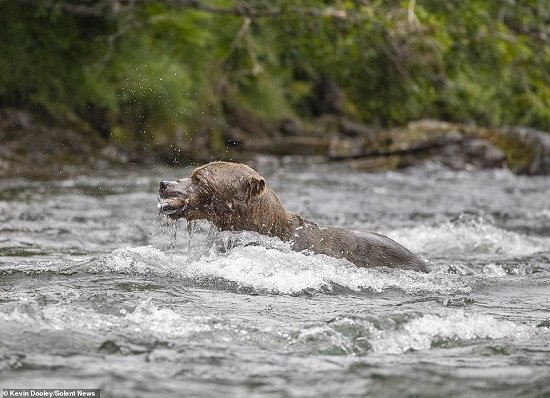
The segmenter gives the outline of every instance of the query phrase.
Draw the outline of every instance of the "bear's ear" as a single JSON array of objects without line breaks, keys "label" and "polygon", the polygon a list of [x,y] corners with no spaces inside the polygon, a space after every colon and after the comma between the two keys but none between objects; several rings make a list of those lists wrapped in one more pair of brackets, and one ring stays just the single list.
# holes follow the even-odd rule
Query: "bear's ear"
[{"label": "bear's ear", "polygon": [[266,184],[265,179],[261,177],[260,178],[254,177],[256,176],[251,176],[248,180],[248,193],[249,199],[262,196],[265,193],[266,189]]}]

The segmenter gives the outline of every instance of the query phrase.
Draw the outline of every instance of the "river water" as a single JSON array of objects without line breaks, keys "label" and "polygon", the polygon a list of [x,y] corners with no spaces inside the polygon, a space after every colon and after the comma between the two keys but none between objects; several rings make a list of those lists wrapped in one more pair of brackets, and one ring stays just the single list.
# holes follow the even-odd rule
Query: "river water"
[{"label": "river water", "polygon": [[258,161],[258,168],[289,210],[319,223],[383,232],[428,260],[430,274],[384,269],[359,269],[343,260],[291,251],[283,242],[251,233],[217,233],[204,224],[194,225],[190,236],[184,220],[172,225],[156,215],[158,181],[186,175],[190,169],[129,169],[82,175],[68,179],[37,180],[16,178],[0,179],[0,388],[100,388],[102,397],[417,397],[550,397],[550,177],[518,177],[504,170],[454,172],[432,163],[403,171],[371,174],[350,171],[342,166],[292,160]]}]

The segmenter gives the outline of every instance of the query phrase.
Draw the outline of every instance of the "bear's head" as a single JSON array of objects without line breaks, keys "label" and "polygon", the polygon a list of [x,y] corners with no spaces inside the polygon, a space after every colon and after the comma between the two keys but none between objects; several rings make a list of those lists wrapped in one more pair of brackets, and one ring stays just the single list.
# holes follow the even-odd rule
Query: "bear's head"
[{"label": "bear's head", "polygon": [[175,181],[164,181],[160,182],[159,195],[162,200],[158,206],[160,212],[175,220],[183,218],[189,220],[207,220],[220,227],[232,221],[256,201],[265,193],[267,188],[265,179],[251,168],[242,164],[226,162],[212,162],[196,169],[186,178],[179,179]]}]

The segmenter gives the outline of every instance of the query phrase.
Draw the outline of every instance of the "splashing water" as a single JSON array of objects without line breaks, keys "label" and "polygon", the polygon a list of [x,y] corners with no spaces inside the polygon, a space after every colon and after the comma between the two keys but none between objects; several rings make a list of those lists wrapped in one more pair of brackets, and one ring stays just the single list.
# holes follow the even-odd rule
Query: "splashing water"
[{"label": "splashing water", "polygon": [[382,232],[428,259],[430,274],[399,270],[358,268],[348,262],[321,255],[295,252],[283,241],[249,232],[218,232],[205,223],[188,223],[186,233],[176,233],[183,223],[156,217],[153,201],[159,180],[172,177],[177,171],[162,169],[49,182],[14,179],[0,180],[0,386],[10,388],[100,388],[105,396],[191,396],[446,396],[549,396],[550,354],[548,347],[550,324],[550,230],[548,226],[550,183],[548,177],[519,177],[503,171],[457,173],[433,165],[399,172],[366,174],[310,163],[284,163],[263,174],[289,210],[316,222]]},{"label": "splashing water", "polygon": [[[155,219],[153,225],[153,230],[152,235],[155,236],[159,235],[162,236],[168,234],[170,238],[164,248],[167,251],[172,251],[175,247],[177,239],[177,222],[167,217],[164,217],[160,212]],[[159,223],[159,219],[161,220]]]}]

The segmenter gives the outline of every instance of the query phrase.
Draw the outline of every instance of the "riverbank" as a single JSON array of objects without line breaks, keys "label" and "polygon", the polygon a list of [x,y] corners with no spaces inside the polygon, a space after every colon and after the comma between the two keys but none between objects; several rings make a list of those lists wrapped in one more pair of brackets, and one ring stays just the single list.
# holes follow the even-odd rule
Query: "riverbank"
[{"label": "riverbank", "polygon": [[380,129],[340,116],[326,115],[307,122],[292,120],[246,123],[243,118],[221,129],[216,143],[186,137],[175,139],[173,143],[157,143],[145,142],[125,145],[111,143],[92,130],[53,126],[41,122],[29,112],[12,108],[4,108],[0,112],[0,176],[21,175],[39,177],[47,177],[77,173],[87,169],[103,169],[119,165],[146,164],[180,164],[201,163],[217,159],[246,161],[259,154],[275,156],[316,156],[328,162],[344,163],[357,170],[372,171],[402,169],[428,160],[437,161],[454,170],[469,169],[508,168],[517,174],[538,175],[550,175],[550,134],[525,127],[484,128],[470,125],[431,120],[414,121],[398,128]]}]

